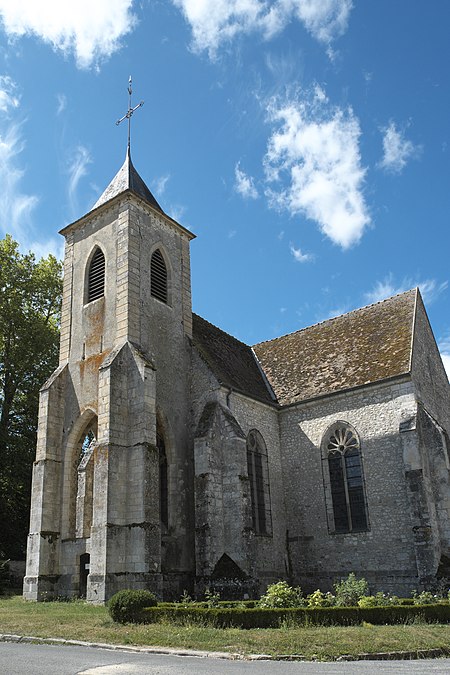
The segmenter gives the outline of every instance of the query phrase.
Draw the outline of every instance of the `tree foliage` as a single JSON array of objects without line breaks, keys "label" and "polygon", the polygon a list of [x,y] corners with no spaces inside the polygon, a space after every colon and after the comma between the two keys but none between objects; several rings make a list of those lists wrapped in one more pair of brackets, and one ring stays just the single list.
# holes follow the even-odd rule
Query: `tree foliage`
[{"label": "tree foliage", "polygon": [[0,524],[0,557],[16,558],[24,555],[29,516],[31,473],[35,452],[39,389],[57,365],[62,284],[62,265],[52,255],[37,261],[32,253],[21,254],[17,243],[8,234],[0,243]]}]

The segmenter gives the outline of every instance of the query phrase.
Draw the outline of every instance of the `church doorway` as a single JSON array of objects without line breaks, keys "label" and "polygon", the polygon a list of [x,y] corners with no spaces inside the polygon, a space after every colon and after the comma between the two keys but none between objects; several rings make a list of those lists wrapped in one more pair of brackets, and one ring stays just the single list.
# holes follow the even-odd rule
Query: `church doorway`
[{"label": "church doorway", "polygon": [[79,587],[79,598],[86,598],[87,590],[87,579],[89,574],[90,568],[90,554],[86,553],[80,556]]}]

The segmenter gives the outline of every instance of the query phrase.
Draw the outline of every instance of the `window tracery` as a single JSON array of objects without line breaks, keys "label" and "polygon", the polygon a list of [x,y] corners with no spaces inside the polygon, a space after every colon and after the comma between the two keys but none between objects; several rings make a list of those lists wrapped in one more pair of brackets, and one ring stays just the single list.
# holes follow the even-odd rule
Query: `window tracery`
[{"label": "window tracery", "polygon": [[334,532],[340,533],[364,531],[368,529],[368,524],[363,472],[359,440],[355,431],[347,423],[336,423],[326,434],[326,447],[334,524]]}]

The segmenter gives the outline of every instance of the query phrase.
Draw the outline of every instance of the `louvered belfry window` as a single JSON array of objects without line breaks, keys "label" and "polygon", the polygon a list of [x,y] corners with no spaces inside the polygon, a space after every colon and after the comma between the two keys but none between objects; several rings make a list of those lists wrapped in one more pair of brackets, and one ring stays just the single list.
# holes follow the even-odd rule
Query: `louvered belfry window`
[{"label": "louvered belfry window", "polygon": [[97,248],[92,258],[89,269],[88,282],[88,303],[104,296],[105,280],[105,258],[101,249]]},{"label": "louvered belfry window", "polygon": [[167,282],[168,278],[166,265],[162,254],[160,250],[156,249],[152,255],[151,260],[151,295],[162,302],[167,304],[168,300]]}]

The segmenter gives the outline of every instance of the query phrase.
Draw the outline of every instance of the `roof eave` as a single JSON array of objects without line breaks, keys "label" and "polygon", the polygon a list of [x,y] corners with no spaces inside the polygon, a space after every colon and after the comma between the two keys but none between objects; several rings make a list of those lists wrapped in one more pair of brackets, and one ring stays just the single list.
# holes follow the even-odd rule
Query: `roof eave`
[{"label": "roof eave", "polygon": [[287,403],[280,403],[279,406],[281,410],[295,406],[310,403],[330,397],[350,393],[361,389],[386,383],[387,384],[391,383],[397,380],[405,380],[412,381],[411,377],[413,373],[409,370],[391,376],[372,381],[328,392],[321,393],[314,396]]},{"label": "roof eave", "polygon": [[98,214],[103,210],[117,202],[125,196],[127,195],[131,195],[148,208],[152,210],[156,214],[162,217],[181,230],[191,240],[197,237],[194,233],[183,226],[174,219],[161,210],[157,208],[143,198],[131,188],[129,188],[118,194],[112,197],[112,198],[96,207],[80,218],[61,229],[58,233],[64,236],[75,229],[76,229],[83,223],[94,215]]}]

